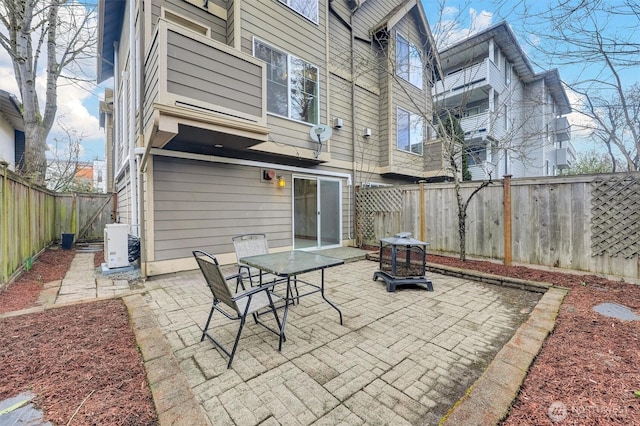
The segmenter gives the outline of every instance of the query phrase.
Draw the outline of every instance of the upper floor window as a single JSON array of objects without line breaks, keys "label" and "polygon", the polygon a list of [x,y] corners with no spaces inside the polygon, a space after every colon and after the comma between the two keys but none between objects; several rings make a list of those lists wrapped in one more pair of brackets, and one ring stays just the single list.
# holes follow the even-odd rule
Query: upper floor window
[{"label": "upper floor window", "polygon": [[254,38],[254,56],[267,63],[267,111],[271,113],[313,124],[318,124],[319,100],[318,94],[319,76],[318,68],[296,57],[278,50]]},{"label": "upper floor window", "polygon": [[423,151],[424,133],[424,118],[420,115],[411,113],[400,108],[397,108],[397,146],[399,150],[422,155]]},{"label": "upper floor window", "polygon": [[315,23],[319,22],[318,21],[318,0],[279,0],[279,1]]},{"label": "upper floor window", "polygon": [[397,32],[396,63],[397,75],[417,87],[421,89],[423,88],[423,70],[422,61],[419,49],[398,33]]},{"label": "upper floor window", "polygon": [[511,65],[506,61],[506,57],[505,59],[504,74],[504,82],[507,87],[510,87],[511,79],[511,71],[512,73]]}]

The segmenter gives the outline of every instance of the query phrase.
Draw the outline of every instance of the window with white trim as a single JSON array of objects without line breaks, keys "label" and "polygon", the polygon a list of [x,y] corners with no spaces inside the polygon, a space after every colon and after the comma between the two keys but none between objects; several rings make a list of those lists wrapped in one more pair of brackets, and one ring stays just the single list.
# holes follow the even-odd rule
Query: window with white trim
[{"label": "window with white trim", "polygon": [[267,112],[312,124],[317,124],[319,119],[319,72],[318,68],[294,56],[276,49],[254,38],[254,57],[267,62]]},{"label": "window with white trim", "polygon": [[318,0],[279,0],[280,3],[284,4],[298,13],[317,24],[318,22]]},{"label": "window with white trim", "polygon": [[423,154],[424,132],[424,117],[420,115],[411,113],[398,107],[397,112],[397,147],[399,150],[421,155]]},{"label": "window with white trim", "polygon": [[423,68],[422,61],[419,49],[398,33],[396,33],[397,37],[396,50],[396,70],[398,76],[415,86],[421,89],[423,88]]}]

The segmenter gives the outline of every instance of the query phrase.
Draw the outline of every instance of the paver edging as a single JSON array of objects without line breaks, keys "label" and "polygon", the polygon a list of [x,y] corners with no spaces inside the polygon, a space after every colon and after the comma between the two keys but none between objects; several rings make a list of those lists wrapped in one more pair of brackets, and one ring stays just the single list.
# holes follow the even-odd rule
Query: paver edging
[{"label": "paver edging", "polygon": [[550,283],[533,281],[516,278],[497,275],[471,270],[436,264],[427,264],[426,269],[430,272],[466,279],[497,285],[516,288],[543,293],[554,286]]},{"label": "paver edging", "polygon": [[[522,279],[491,274],[478,271],[431,263],[427,263],[426,268],[427,271],[443,275],[450,276],[457,278],[473,280],[489,284],[498,285],[541,293],[545,293],[548,289],[554,287],[551,283],[526,280]],[[373,253],[366,256],[367,259],[373,261],[379,261],[379,253]]]},{"label": "paver edging", "polygon": [[[177,412],[182,424],[205,425],[211,424],[202,407],[197,401],[173,354],[168,340],[160,331],[157,321],[151,310],[146,303],[141,293],[121,297],[129,312],[130,319],[137,343],[143,356],[144,366],[147,371],[146,378],[153,397],[154,406],[157,411],[159,424],[164,425],[175,424]],[[160,363],[162,371],[149,372]],[[191,407],[187,410],[183,410],[184,407]],[[154,339],[148,339],[151,334]]]},{"label": "paver edging", "polygon": [[[555,318],[564,298],[568,292],[568,289],[552,287],[541,299],[538,303],[542,302],[544,308],[532,311],[529,321],[523,323],[510,340],[496,355],[485,371],[481,375],[468,389],[440,421],[438,425],[477,424],[496,424],[508,414],[510,406],[516,398],[529,369],[540,350],[544,341],[553,329],[545,330],[540,337],[536,339],[537,350],[535,354],[522,348],[523,343],[521,339],[522,330],[531,327],[531,316],[539,315],[543,312],[551,312]],[[494,376],[498,370],[494,365],[504,362],[509,363],[510,359],[507,356],[508,351],[513,349],[520,350],[523,358],[517,368],[523,372],[522,378],[511,381],[507,386],[503,386]],[[508,404],[502,403],[497,407],[491,407],[484,404],[478,404],[478,400],[484,401],[487,397],[489,386],[494,394],[497,387],[502,394],[495,399],[508,402]]]}]

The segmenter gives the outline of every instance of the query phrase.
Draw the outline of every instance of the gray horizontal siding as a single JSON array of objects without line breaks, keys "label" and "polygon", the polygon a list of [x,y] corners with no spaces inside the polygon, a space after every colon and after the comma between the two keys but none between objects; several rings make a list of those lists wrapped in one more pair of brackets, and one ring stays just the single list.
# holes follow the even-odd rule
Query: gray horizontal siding
[{"label": "gray horizontal siding", "polygon": [[152,44],[146,59],[145,68],[144,70],[145,74],[144,84],[145,82],[144,95],[144,128],[146,128],[153,116],[153,103],[157,101],[159,90],[159,83],[158,79],[159,65],[158,48],[157,37],[155,37]]},{"label": "gray horizontal siding", "polygon": [[154,202],[155,260],[162,260],[189,257],[192,249],[201,248],[214,254],[234,252],[230,237],[243,233],[262,232],[267,234],[271,247],[290,246],[292,241],[291,226],[291,173],[282,172],[289,185],[284,189],[277,188],[275,183],[261,181],[261,168],[176,159],[154,157]]},{"label": "gray horizontal siding", "polygon": [[[220,42],[227,43],[227,24],[225,20],[213,15],[198,7],[183,0],[154,0],[152,4],[152,29],[156,26],[161,13],[161,6],[172,12],[182,16],[203,26],[210,28],[211,32],[211,38]],[[219,2],[214,2],[222,4],[226,9],[226,4]]]},{"label": "gray horizontal siding", "polygon": [[255,64],[247,62],[239,58],[173,31],[168,30],[168,50],[167,91],[255,116],[262,116],[262,68]]},{"label": "gray horizontal siding", "polygon": [[[319,95],[320,99],[319,114],[319,123],[327,123],[326,104],[327,71],[325,52],[325,5],[319,1],[319,21],[318,25],[306,19],[278,1],[242,1],[242,38],[241,43],[242,51],[249,54],[253,54],[253,36],[278,49],[295,56],[319,68]],[[314,149],[314,144],[308,135],[310,126],[286,118],[270,115],[266,119],[271,130],[270,139],[276,142],[303,148]]]}]

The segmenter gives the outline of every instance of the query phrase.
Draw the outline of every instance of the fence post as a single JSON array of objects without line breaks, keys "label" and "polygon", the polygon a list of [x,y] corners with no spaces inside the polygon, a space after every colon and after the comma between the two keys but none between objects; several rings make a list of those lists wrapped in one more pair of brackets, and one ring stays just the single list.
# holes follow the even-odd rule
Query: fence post
[{"label": "fence post", "polygon": [[511,175],[505,175],[503,182],[504,218],[504,265],[508,266],[511,265],[512,259],[512,227],[511,204]]},{"label": "fence post", "polygon": [[2,168],[2,187],[0,197],[0,226],[2,230],[1,234],[2,238],[0,242],[0,283],[6,283],[9,277],[8,268],[8,259],[9,261],[8,246],[9,241],[8,234],[8,211],[9,213],[7,190],[7,185],[8,163],[5,161],[0,161],[0,168]]},{"label": "fence post", "polygon": [[420,225],[419,229],[420,231],[419,240],[424,242],[426,238],[426,233],[425,229],[426,227],[425,220],[426,222],[425,201],[425,180],[419,180],[419,187],[420,195],[419,193],[420,211]]}]

